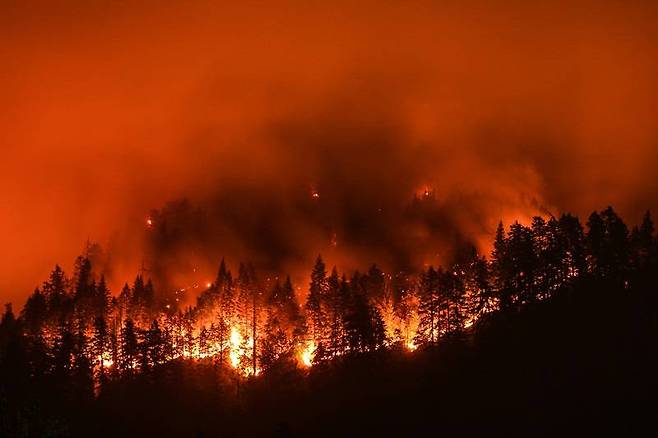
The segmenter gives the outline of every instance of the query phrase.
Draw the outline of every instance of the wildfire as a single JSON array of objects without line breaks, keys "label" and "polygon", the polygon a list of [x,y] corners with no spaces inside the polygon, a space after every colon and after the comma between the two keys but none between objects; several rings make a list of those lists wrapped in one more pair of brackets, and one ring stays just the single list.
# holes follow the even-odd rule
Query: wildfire
[{"label": "wildfire", "polygon": [[229,355],[232,367],[237,368],[240,362],[241,350],[242,337],[236,327],[231,328],[230,343],[230,350]]},{"label": "wildfire", "polygon": [[406,346],[409,351],[414,351],[416,350],[418,346],[412,341],[409,341],[406,345]]},{"label": "wildfire", "polygon": [[147,227],[151,228],[152,227],[154,222],[153,223],[152,217],[151,219],[150,217],[146,219],[146,223]]},{"label": "wildfire", "polygon": [[316,346],[314,341],[311,340],[306,343],[305,347],[300,354],[301,362],[304,366],[308,367],[312,366],[314,354]]},{"label": "wildfire", "polygon": [[114,361],[110,357],[109,353],[105,352],[101,355],[97,357],[100,363],[103,368],[110,368],[114,365]]}]

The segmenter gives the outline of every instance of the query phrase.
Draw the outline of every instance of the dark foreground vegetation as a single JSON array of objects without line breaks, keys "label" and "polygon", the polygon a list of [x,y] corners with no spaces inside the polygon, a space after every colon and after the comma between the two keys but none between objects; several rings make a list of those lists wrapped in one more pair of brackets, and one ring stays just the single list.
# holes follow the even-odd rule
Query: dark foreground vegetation
[{"label": "dark foreground vegetation", "polygon": [[[281,351],[257,377],[222,364],[216,356],[150,361],[149,337],[134,340],[145,348],[138,365],[115,375],[84,363],[87,355],[79,351],[62,358],[62,338],[49,350],[29,349],[29,326],[24,312],[18,319],[8,309],[0,326],[1,345],[0,436],[386,436],[478,434],[592,434],[602,432],[651,435],[657,432],[658,344],[658,254],[649,217],[629,234],[612,210],[590,217],[587,234],[579,231],[566,252],[572,261],[550,265],[550,253],[537,253],[540,234],[518,225],[506,236],[499,233],[484,288],[496,304],[495,310],[481,313],[473,325],[449,325],[462,306],[442,307],[441,291],[464,288],[445,288],[440,276],[432,288],[433,269],[420,274],[418,349],[410,352],[402,342],[387,341],[379,348],[360,348],[347,324],[346,343],[340,354],[316,355],[312,368],[301,367],[294,351]],[[41,362],[46,368],[35,374],[33,364]],[[575,263],[573,248],[581,252]],[[374,329],[367,325],[355,334]],[[555,274],[544,274],[553,265]],[[43,350],[43,359],[34,355]]]},{"label": "dark foreground vegetation", "polygon": [[[434,347],[411,353],[403,350],[388,350],[343,357],[313,368],[307,374],[290,361],[282,361],[262,378],[238,380],[239,375],[219,374],[210,362],[179,361],[167,364],[150,374],[112,384],[97,400],[66,401],[66,389],[33,400],[28,425],[15,433],[38,430],[37,435],[115,436],[346,436],[379,434],[385,436],[431,432],[435,434],[476,433],[594,433],[603,431],[648,436],[657,431],[656,409],[658,325],[656,291],[651,288],[618,289],[594,282],[583,284],[568,293],[517,312],[498,313],[480,322],[471,335],[461,339],[447,340]],[[14,389],[22,394],[26,387],[13,381]],[[2,410],[10,408],[5,397]]]}]

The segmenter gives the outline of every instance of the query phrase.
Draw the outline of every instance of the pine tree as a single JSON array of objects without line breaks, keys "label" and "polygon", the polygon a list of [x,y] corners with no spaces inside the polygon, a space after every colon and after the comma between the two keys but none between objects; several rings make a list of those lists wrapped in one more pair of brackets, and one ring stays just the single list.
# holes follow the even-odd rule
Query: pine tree
[{"label": "pine tree", "polygon": [[194,335],[194,315],[191,308],[188,308],[185,313],[183,319],[183,354],[188,357],[193,355],[196,342]]},{"label": "pine tree", "polygon": [[607,279],[616,282],[623,282],[629,262],[628,228],[610,206],[600,213],[593,212],[588,222],[587,244],[589,255],[589,265],[590,271],[595,277]]},{"label": "pine tree", "polygon": [[73,368],[73,356],[75,348],[75,339],[69,323],[62,323],[58,328],[58,333],[53,350],[53,369],[56,376],[61,379],[65,379],[69,374]]},{"label": "pine tree", "polygon": [[105,362],[110,349],[110,338],[106,321],[103,316],[97,316],[94,321],[94,331],[92,341],[92,357],[98,381],[102,385],[106,383],[107,377]]},{"label": "pine tree", "polygon": [[487,262],[483,257],[479,257],[475,249],[476,248],[472,248],[471,256],[465,265],[464,269],[465,273],[464,284],[466,292],[465,303],[469,322],[472,323],[486,314],[494,310],[496,306],[494,292],[490,280],[490,275]]},{"label": "pine tree", "polygon": [[103,277],[102,275],[99,281],[94,290],[94,317],[106,316],[110,308],[111,302],[111,297],[110,292],[106,284],[104,275]]},{"label": "pine tree", "polygon": [[532,233],[534,253],[536,264],[534,275],[535,279],[534,284],[537,289],[537,295],[542,298],[546,298],[561,288],[565,283],[566,279],[564,269],[564,261],[566,257],[566,251],[562,246],[558,221],[552,217],[547,221],[540,217],[534,217],[532,224]]},{"label": "pine tree", "polygon": [[346,344],[344,323],[345,315],[345,298],[342,292],[338,273],[335,266],[327,281],[327,290],[326,295],[329,330],[329,338],[327,342],[327,351],[330,356],[334,356],[342,354],[345,350]]},{"label": "pine tree", "polygon": [[154,319],[151,323],[149,329],[144,332],[141,344],[141,356],[142,369],[147,370],[164,363],[164,341],[162,331],[159,326],[158,321]]},{"label": "pine tree", "polygon": [[443,298],[440,294],[438,282],[442,271],[436,271],[431,265],[427,271],[422,273],[420,281],[420,300],[418,312],[419,316],[419,323],[414,341],[416,345],[434,344],[438,341],[440,333],[439,324],[439,319]]},{"label": "pine tree", "polygon": [[631,253],[631,264],[633,268],[642,271],[647,269],[655,265],[658,249],[654,235],[655,228],[649,211],[647,211],[643,217],[642,223],[639,227],[635,226],[632,231],[630,239]]},{"label": "pine tree", "polygon": [[238,298],[239,318],[242,338],[246,344],[248,344],[250,364],[250,373],[255,373],[258,369],[257,365],[258,357],[257,353],[260,318],[260,312],[262,296],[262,288],[258,280],[254,269],[251,264],[241,265],[239,270],[238,283],[239,294]]},{"label": "pine tree", "polygon": [[75,260],[74,275],[73,277],[75,285],[74,292],[74,299],[77,304],[91,299],[92,295],[92,291],[90,287],[93,281],[92,272],[92,268],[90,260],[84,256],[80,256]]},{"label": "pine tree", "polygon": [[136,329],[133,320],[129,318],[125,320],[124,324],[121,330],[121,342],[119,367],[123,373],[132,374],[136,368],[139,352],[139,346]]},{"label": "pine tree", "polygon": [[508,255],[508,243],[505,234],[505,230],[502,221],[498,225],[495,236],[494,247],[491,257],[491,270],[492,284],[496,293],[499,303],[501,309],[506,309],[510,308],[513,302],[513,292],[511,288],[510,279],[512,267],[511,266],[511,259]]},{"label": "pine tree", "polygon": [[119,319],[121,323],[127,318],[132,319],[132,310],[131,306],[132,300],[132,292],[129,285],[125,283],[119,295],[117,302],[117,306]]},{"label": "pine tree", "polygon": [[605,250],[605,269],[609,274],[611,278],[621,281],[626,279],[629,261],[629,243],[628,238],[629,234],[627,226],[611,207],[607,207],[601,214],[606,229]]},{"label": "pine tree", "polygon": [[129,316],[143,326],[148,324],[148,322],[153,314],[155,300],[153,286],[149,279],[145,284],[142,276],[138,275],[135,279],[130,297],[131,298],[130,303]]},{"label": "pine tree", "polygon": [[588,273],[596,277],[603,275],[604,277],[604,251],[605,225],[599,213],[595,211],[590,216],[587,223],[588,230],[586,236]]},{"label": "pine tree", "polygon": [[532,230],[516,222],[510,228],[509,234],[506,244],[506,256],[509,267],[506,278],[507,288],[510,289],[512,300],[518,303],[529,303],[534,302],[538,299],[534,281],[535,279],[536,262],[533,244],[533,239]]},{"label": "pine tree", "polygon": [[560,241],[559,245],[563,252],[562,261],[562,275],[563,280],[569,283],[587,272],[587,264],[584,231],[579,219],[569,214],[563,214],[559,220],[559,237]]},{"label": "pine tree", "polygon": [[412,334],[416,331],[414,317],[417,311],[418,305],[418,295],[415,290],[417,284],[408,276],[400,273],[393,278],[392,292],[393,294],[393,318],[396,324],[393,330],[393,341],[401,346],[414,347]]},{"label": "pine tree", "polygon": [[76,398],[88,401],[92,399],[94,386],[93,377],[93,368],[89,356],[88,348],[89,344],[85,331],[85,326],[84,321],[78,319],[77,328],[74,340],[74,346],[72,354],[73,366],[71,378],[72,380],[71,389]]},{"label": "pine tree", "polygon": [[23,399],[26,389],[31,387],[32,380],[40,375],[32,372],[34,368],[29,367],[32,358],[29,357],[31,352],[26,350],[20,322],[15,317],[11,303],[7,303],[5,307],[5,311],[0,321],[0,435],[6,428],[7,412],[7,398],[19,400]]},{"label": "pine tree", "polygon": [[444,313],[445,327],[445,332],[454,336],[460,336],[464,329],[467,316],[465,312],[465,286],[464,282],[465,272],[462,271],[460,266],[455,265],[450,271],[444,272],[440,281],[445,299],[445,309]]},{"label": "pine tree", "polygon": [[25,328],[25,348],[27,351],[30,370],[30,375],[34,377],[40,377],[45,375],[50,367],[50,359],[48,353],[48,348],[44,334],[44,330],[47,320],[47,314],[48,310],[45,296],[36,288],[32,295],[28,298],[20,314],[20,318]]},{"label": "pine tree", "polygon": [[291,346],[287,335],[282,325],[276,310],[270,307],[268,313],[264,331],[264,337],[261,344],[260,355],[260,363],[263,370],[267,370],[285,353],[289,350]]},{"label": "pine tree", "polygon": [[370,303],[366,290],[367,279],[356,272],[350,282],[351,288],[350,298],[347,304],[344,325],[345,323],[345,331],[348,348],[351,352],[358,352],[373,351],[383,346],[386,340],[386,336],[385,327],[381,315],[376,307]]},{"label": "pine tree", "polygon": [[62,318],[68,317],[72,310],[72,301],[68,293],[68,280],[65,274],[57,264],[54,269],[50,274],[49,278],[43,285],[42,289],[47,301],[49,320],[49,324],[53,327],[57,325]]},{"label": "pine tree", "polygon": [[326,268],[321,256],[318,256],[311,274],[311,281],[305,307],[310,328],[310,334],[315,343],[324,342],[326,338],[327,316],[323,304],[327,289]]},{"label": "pine tree", "polygon": [[295,296],[294,288],[289,275],[288,275],[282,287],[282,291],[284,319],[287,326],[292,328],[291,338],[295,343],[300,341],[304,334],[304,322],[303,317],[300,311],[300,307]]},{"label": "pine tree", "polygon": [[[5,310],[0,321],[0,332],[3,336],[0,336],[0,352],[4,350],[6,346],[6,340],[5,338],[9,336],[9,333],[15,331],[17,328],[17,321],[13,311],[13,307],[11,303],[5,304]],[[0,360],[2,357],[0,354]]]},{"label": "pine tree", "polygon": [[219,361],[220,367],[223,366],[225,357],[225,352],[229,345],[230,333],[230,321],[226,318],[222,312],[218,312],[216,316],[215,321],[211,326],[211,335],[215,342],[216,343],[219,356]]},{"label": "pine tree", "polygon": [[28,298],[21,312],[21,319],[24,323],[28,333],[33,336],[40,336],[42,328],[46,321],[48,309],[47,306],[46,298],[37,287],[31,296]]},{"label": "pine tree", "polygon": [[209,343],[210,333],[204,325],[199,333],[198,342],[198,349],[200,357],[205,358],[210,354],[210,347]]}]

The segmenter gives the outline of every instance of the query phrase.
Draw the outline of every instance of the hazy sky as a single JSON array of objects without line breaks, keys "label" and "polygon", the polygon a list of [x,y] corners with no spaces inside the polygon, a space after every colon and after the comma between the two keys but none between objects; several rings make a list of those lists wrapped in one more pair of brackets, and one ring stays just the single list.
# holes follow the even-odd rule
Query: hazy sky
[{"label": "hazy sky", "polygon": [[[170,200],[186,197],[209,210],[213,229],[221,229],[218,252],[259,259],[258,242],[281,249],[282,266],[304,265],[328,244],[327,234],[337,233],[345,265],[370,264],[378,255],[389,261],[428,231],[401,229],[389,212],[426,186],[434,188],[444,220],[430,232],[457,233],[477,242],[487,239],[498,219],[510,220],[543,211],[586,213],[613,204],[632,222],[647,208],[658,206],[658,124],[658,3],[646,1],[539,2],[451,1],[416,2],[372,1],[229,2],[205,1],[4,1],[0,8],[0,301],[15,301],[17,307],[57,262],[68,270],[89,237],[114,250],[115,283],[135,274],[142,256],[145,216]],[[296,200],[318,189],[325,204],[320,213],[310,213]],[[362,228],[367,215],[383,209],[382,240]],[[270,216],[275,224],[268,229],[268,238],[253,237],[263,231],[262,219]]]}]

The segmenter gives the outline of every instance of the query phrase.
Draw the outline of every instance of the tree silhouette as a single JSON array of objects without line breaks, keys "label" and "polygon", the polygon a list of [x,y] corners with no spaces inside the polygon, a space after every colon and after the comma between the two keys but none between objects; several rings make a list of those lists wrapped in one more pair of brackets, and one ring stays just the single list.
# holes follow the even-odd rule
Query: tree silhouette
[{"label": "tree silhouette", "polygon": [[107,379],[107,375],[105,363],[108,359],[108,354],[110,350],[110,337],[106,321],[103,316],[97,316],[94,321],[94,331],[91,343],[92,351],[91,355],[94,368],[96,369],[97,379],[101,385],[105,384]]},{"label": "tree silhouette", "polygon": [[[505,323],[524,328],[535,318],[546,318],[553,309],[562,309],[559,321],[539,335],[549,348],[561,348],[571,353],[594,347],[588,341],[598,313],[618,314],[621,322],[600,334],[629,350],[640,349],[638,356],[622,360],[650,367],[653,363],[652,345],[644,342],[642,329],[655,328],[658,243],[649,212],[631,232],[612,208],[590,214],[585,231],[578,218],[566,213],[558,218],[533,217],[530,227],[514,222],[507,231],[499,222],[490,259],[481,256],[472,245],[463,244],[443,266],[428,266],[419,271],[384,271],[372,264],[365,275],[356,270],[350,279],[334,267],[328,276],[325,263],[318,255],[312,270],[305,305],[300,308],[290,276],[279,277],[268,271],[266,281],[259,281],[252,264],[242,263],[236,281],[222,259],[215,281],[198,295],[196,305],[167,307],[166,290],[156,296],[152,282],[138,274],[131,287],[126,284],[114,298],[100,272],[97,280],[88,257],[77,257],[72,280],[56,265],[46,281],[28,297],[18,319],[8,305],[0,323],[0,408],[13,403],[25,412],[39,412],[43,405],[16,403],[17,398],[39,401],[43,394],[58,394],[69,411],[98,403],[133,386],[154,391],[167,391],[159,385],[180,381],[181,392],[212,375],[212,387],[227,388],[227,382],[245,382],[235,406],[221,406],[234,413],[261,397],[265,390],[299,392],[316,390],[332,373],[355,372],[350,381],[360,381],[363,369],[376,374],[374,363],[406,369],[404,348],[445,352],[446,362],[461,360],[456,352],[487,356],[489,338],[520,336],[524,343],[512,344],[496,354],[502,357],[532,347],[532,338],[506,331]],[[275,379],[297,376],[310,376],[307,384],[268,386]],[[533,366],[558,367],[551,357],[530,357]],[[565,327],[580,323],[580,339]],[[481,382],[486,389],[505,390],[495,382]],[[605,366],[614,375],[617,362]],[[317,372],[306,367],[322,363]],[[526,378],[532,367],[519,374]],[[465,393],[478,386],[470,383]],[[476,367],[469,371],[484,372]]]},{"label": "tree silhouette", "polygon": [[439,321],[442,304],[444,297],[441,296],[439,288],[439,278],[442,272],[435,270],[431,265],[421,276],[419,289],[420,297],[420,301],[418,310],[419,318],[419,323],[414,343],[418,345],[434,344],[438,341],[440,333]]},{"label": "tree silhouette", "polygon": [[125,321],[121,331],[121,338],[120,359],[119,366],[123,373],[132,374],[135,370],[137,364],[139,352],[139,345],[136,331],[134,323],[132,319],[128,318]]}]

